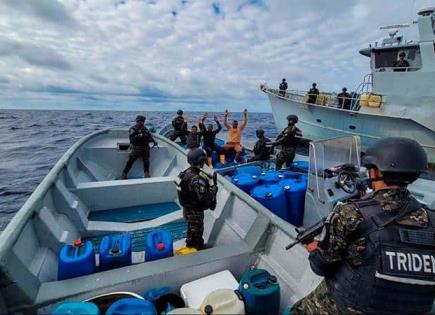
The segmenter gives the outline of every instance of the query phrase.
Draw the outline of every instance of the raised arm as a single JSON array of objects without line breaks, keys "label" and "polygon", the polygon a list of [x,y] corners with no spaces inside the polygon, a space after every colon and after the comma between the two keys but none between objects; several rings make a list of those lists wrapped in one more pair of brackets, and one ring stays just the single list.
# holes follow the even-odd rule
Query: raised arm
[{"label": "raised arm", "polygon": [[248,122],[248,112],[246,108],[243,113],[243,121],[241,125],[241,129],[244,129],[246,126]]},{"label": "raised arm", "polygon": [[222,130],[222,127],[219,121],[217,116],[214,116],[214,121],[216,122],[217,126],[217,128],[214,133],[217,134]]},{"label": "raised arm", "polygon": [[231,129],[231,128],[228,124],[228,110],[225,110],[224,115],[224,125],[227,129]]}]

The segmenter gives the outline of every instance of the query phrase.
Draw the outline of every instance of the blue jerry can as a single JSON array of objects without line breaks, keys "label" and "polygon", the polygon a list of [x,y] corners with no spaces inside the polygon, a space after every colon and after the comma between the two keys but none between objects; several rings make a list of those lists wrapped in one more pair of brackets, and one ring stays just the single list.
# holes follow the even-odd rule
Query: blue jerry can
[{"label": "blue jerry can", "polygon": [[117,301],[110,306],[105,315],[157,315],[156,309],[153,304],[149,301],[140,299],[132,298],[125,298]]},{"label": "blue jerry can", "polygon": [[131,236],[127,234],[123,235],[104,236],[101,241],[99,250],[100,256],[100,271],[104,271],[107,270],[126,266],[131,265],[132,261]]},{"label": "blue jerry can", "polygon": [[287,208],[287,202],[285,194],[283,187],[277,184],[264,185],[260,185],[253,188],[250,195],[264,206],[283,219],[288,221],[290,217]]},{"label": "blue jerry can", "polygon": [[168,231],[161,229],[150,232],[147,234],[145,244],[145,261],[151,261],[168,257],[173,256],[173,242],[172,235]]},{"label": "blue jerry can", "polygon": [[233,183],[238,187],[244,191],[249,194],[252,189],[259,184],[259,180],[258,176],[249,174],[247,173],[240,173],[242,174],[235,175],[232,180]]},{"label": "blue jerry can", "polygon": [[62,315],[66,314],[73,315],[77,314],[78,315],[99,315],[99,311],[98,307],[94,303],[86,302],[66,302],[68,303],[63,303],[59,305],[53,310],[51,314],[54,315]]},{"label": "blue jerry can", "polygon": [[289,222],[296,226],[302,226],[303,222],[305,202],[305,196],[307,188],[307,182],[302,176],[301,179],[284,179],[278,183],[284,188],[287,201],[287,205],[289,216]]},{"label": "blue jerry can", "polygon": [[64,245],[61,250],[59,254],[58,273],[58,280],[62,280],[81,276],[94,273],[96,268],[95,261],[95,256],[93,246],[91,242],[87,240],[84,244],[81,240],[76,240],[73,245]]},{"label": "blue jerry can", "polygon": [[308,172],[309,168],[309,161],[294,161],[292,165],[292,168],[298,170],[306,172]]},{"label": "blue jerry can", "polygon": [[272,315],[279,314],[280,302],[280,287],[275,276],[270,275],[269,272],[263,269],[251,269],[242,276],[238,289],[244,298],[246,314],[253,315],[264,315],[262,314]]}]

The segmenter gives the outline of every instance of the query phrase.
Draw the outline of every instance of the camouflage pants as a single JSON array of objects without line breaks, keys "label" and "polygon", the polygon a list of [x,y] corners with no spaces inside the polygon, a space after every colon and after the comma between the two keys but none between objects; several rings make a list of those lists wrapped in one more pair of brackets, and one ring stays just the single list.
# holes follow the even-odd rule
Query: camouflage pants
[{"label": "camouflage pants", "polygon": [[148,146],[144,147],[133,147],[133,148],[129,155],[129,158],[123,171],[123,174],[127,175],[136,159],[141,158],[142,158],[143,162],[144,172],[149,172],[149,167],[150,163],[149,162],[150,154],[150,150]]},{"label": "camouflage pants", "polygon": [[283,146],[282,150],[277,154],[276,161],[276,169],[278,170],[282,168],[283,164],[287,164],[287,166],[288,166],[293,163],[293,161],[295,157],[295,150],[297,150],[293,147],[285,147]]},{"label": "camouflage pants", "polygon": [[187,220],[188,228],[187,227],[186,246],[189,247],[193,247],[199,250],[204,248],[204,241],[203,237],[204,225],[204,211],[199,211],[191,209],[183,208],[183,217]]},{"label": "camouflage pants", "polygon": [[324,279],[315,290],[305,297],[294,304],[291,311],[291,315],[306,314],[320,314],[324,315],[335,314],[362,314],[362,313],[350,308],[349,308],[344,311],[338,309],[335,302],[330,295],[326,283]]},{"label": "camouflage pants", "polygon": [[174,130],[172,135],[170,136],[170,140],[173,141],[174,141],[179,137],[182,144],[186,144],[187,142],[187,136],[185,132],[181,130]]}]

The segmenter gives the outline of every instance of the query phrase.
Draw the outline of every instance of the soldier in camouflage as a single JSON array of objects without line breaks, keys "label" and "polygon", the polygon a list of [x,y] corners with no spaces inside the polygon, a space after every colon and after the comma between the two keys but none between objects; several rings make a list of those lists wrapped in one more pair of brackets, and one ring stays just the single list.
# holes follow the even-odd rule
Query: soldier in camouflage
[{"label": "soldier in camouflage", "polygon": [[[386,138],[379,141],[369,148],[363,158],[363,164],[368,168],[373,194],[365,196],[362,200],[353,200],[336,206],[328,218],[321,239],[306,245],[312,270],[325,278],[314,291],[293,306],[291,314],[396,314],[425,313],[430,310],[435,296],[435,283],[431,268],[429,273],[416,272],[417,268],[412,268],[415,261],[411,262],[411,257],[429,264],[435,245],[433,238],[427,243],[408,241],[404,243],[401,234],[411,230],[415,233],[426,233],[435,227],[435,212],[423,206],[410,196],[406,186],[416,180],[427,167],[427,157],[420,145],[412,140],[404,138]],[[384,247],[389,249],[386,257],[382,256]],[[384,261],[387,265],[380,265],[379,261]],[[393,270],[396,265],[396,253],[398,269]]]},{"label": "soldier in camouflage", "polygon": [[256,133],[258,140],[255,144],[254,149],[253,147],[254,156],[248,159],[248,162],[261,161],[266,161],[270,159],[270,155],[271,155],[273,151],[273,147],[271,146],[272,142],[264,135],[264,130],[260,128],[260,129],[256,130]]},{"label": "soldier in camouflage", "polygon": [[179,137],[182,144],[185,145],[187,141],[187,132],[188,134],[187,125],[187,119],[183,116],[183,112],[181,109],[177,111],[177,115],[172,121],[172,125],[174,129],[172,135],[169,137],[171,141],[174,141]]},{"label": "soldier in camouflage", "polygon": [[291,165],[295,157],[296,152],[296,148],[302,135],[302,133],[300,129],[295,126],[298,121],[298,117],[295,115],[288,115],[287,118],[288,122],[288,126],[281,132],[277,139],[274,143],[274,145],[282,145],[282,150],[278,154],[276,160],[276,171],[282,168],[283,164]]},{"label": "soldier in camouflage", "polygon": [[149,168],[149,164],[150,150],[149,143],[152,142],[156,147],[157,143],[153,138],[150,132],[144,125],[146,118],[139,114],[136,118],[136,124],[129,129],[129,138],[131,147],[131,151],[129,155],[129,158],[123,171],[120,179],[127,179],[127,175],[134,163],[138,158],[142,158],[143,162],[144,172],[144,177],[146,178],[150,177]]},{"label": "soldier in camouflage", "polygon": [[208,209],[214,210],[216,206],[216,200],[217,188],[216,183],[210,186],[210,176],[201,170],[207,159],[205,152],[201,149],[195,148],[188,153],[188,161],[191,166],[186,170],[180,173],[176,182],[178,191],[179,201],[183,208],[183,216],[187,221],[188,225],[186,241],[186,246],[200,250],[205,248],[203,237],[204,223],[204,211]]}]

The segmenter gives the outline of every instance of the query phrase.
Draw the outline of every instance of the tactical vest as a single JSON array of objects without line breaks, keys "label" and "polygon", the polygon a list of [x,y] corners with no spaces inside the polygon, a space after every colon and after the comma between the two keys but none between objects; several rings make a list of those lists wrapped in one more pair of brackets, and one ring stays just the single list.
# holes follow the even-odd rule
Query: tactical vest
[{"label": "tactical vest", "polygon": [[214,209],[216,205],[216,196],[210,192],[210,187],[207,180],[206,192],[204,193],[209,195],[205,202],[200,202],[195,192],[191,190],[190,185],[193,180],[197,177],[201,176],[200,171],[190,168],[180,173],[176,182],[177,187],[177,191],[180,203],[183,207],[200,211],[208,209]]},{"label": "tactical vest", "polygon": [[297,131],[300,131],[296,126],[295,133],[293,133],[290,131],[290,127],[287,127],[285,131],[284,129],[284,137],[282,141],[282,146],[287,147],[295,147],[297,146],[299,142],[299,138],[296,138],[295,136]]},{"label": "tactical vest", "polygon": [[[435,297],[435,230],[433,226],[435,219],[435,213],[431,210],[427,209],[430,221],[428,228],[417,228],[401,226],[394,221],[394,216],[383,211],[379,203],[374,200],[355,202],[364,219],[359,225],[355,234],[351,238],[350,242],[364,237],[366,241],[366,247],[362,254],[363,263],[356,267],[346,261],[340,265],[334,275],[325,279],[329,290],[339,309],[344,312],[350,308],[370,314],[420,314],[428,312],[431,308]],[[422,206],[412,197],[408,208],[415,210]]]},{"label": "tactical vest", "polygon": [[182,129],[183,123],[184,125],[184,121],[183,117],[176,117],[175,119],[174,117],[173,123],[174,129],[177,131],[181,131]]},{"label": "tactical vest", "polygon": [[[150,134],[148,129],[144,127],[142,128],[138,128],[134,126],[130,128],[135,132],[131,135],[131,144],[136,147],[148,147],[148,143],[150,142]],[[141,134],[140,138],[137,136]]]}]

